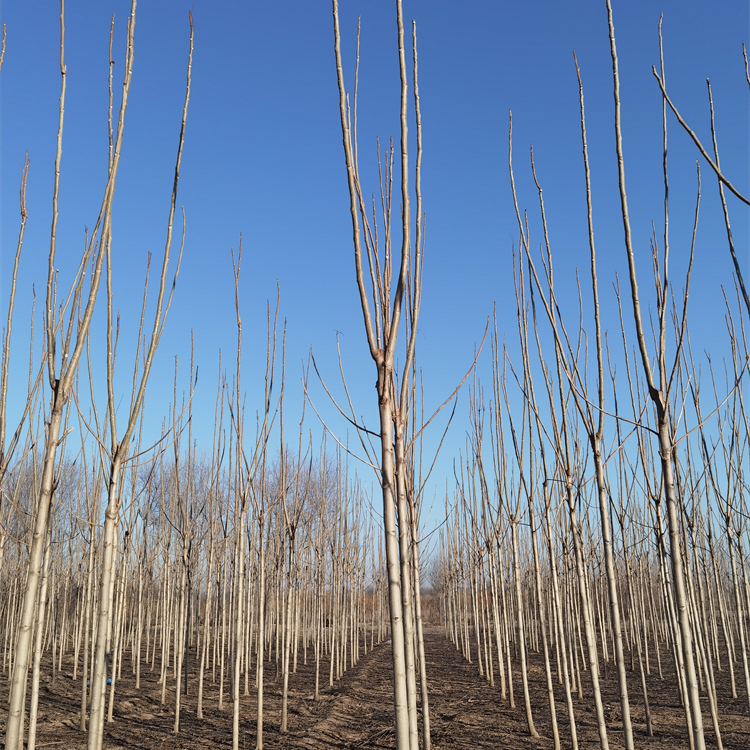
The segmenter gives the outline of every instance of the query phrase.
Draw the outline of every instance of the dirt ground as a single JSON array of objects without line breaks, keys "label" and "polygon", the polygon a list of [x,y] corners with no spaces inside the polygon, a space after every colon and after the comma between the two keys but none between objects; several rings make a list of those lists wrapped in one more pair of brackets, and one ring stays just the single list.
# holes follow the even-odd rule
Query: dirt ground
[{"label": "dirt ground", "polygon": [[[275,678],[275,664],[266,665],[264,741],[265,748],[301,748],[312,750],[355,748],[363,750],[394,747],[390,646],[384,642],[363,658],[329,689],[327,662],[321,664],[321,700],[314,702],[314,663],[302,664],[301,651],[297,674],[290,676],[289,726],[286,735],[279,734],[281,685]],[[430,692],[432,748],[502,748],[508,750],[552,747],[552,736],[541,654],[531,654],[530,676],[532,706],[539,739],[530,738],[526,727],[520,671],[514,662],[515,709],[511,709],[500,698],[499,679],[493,688],[478,673],[476,666],[467,662],[438,629],[426,634],[427,672]],[[104,750],[192,750],[231,747],[231,703],[225,702],[225,711],[218,711],[218,686],[205,681],[204,720],[196,719],[197,681],[191,672],[190,694],[183,700],[180,735],[173,735],[174,683],[170,680],[165,706],[161,704],[161,688],[157,683],[158,673],[142,672],[141,687],[137,692],[127,656],[122,679],[117,685],[114,722],[105,725]],[[665,668],[663,681],[654,667],[647,680],[655,737],[647,737],[639,672],[628,672],[636,747],[688,748],[687,734],[672,671]],[[53,683],[42,677],[37,747],[84,748],[86,737],[77,730],[81,682],[72,680],[71,658]],[[722,741],[726,750],[750,749],[750,722],[747,703],[740,685],[741,666],[737,674],[740,698],[732,700],[727,671],[719,675]],[[589,683],[584,681],[584,697],[574,700],[580,748],[599,747]],[[622,726],[614,672],[610,669],[603,683],[610,748],[622,747]],[[242,697],[240,748],[247,750],[255,747],[255,696]],[[557,711],[563,748],[571,746],[563,690],[556,685]],[[704,715],[707,747],[716,747],[707,701]],[[1,716],[0,727],[4,736],[5,716]]]}]

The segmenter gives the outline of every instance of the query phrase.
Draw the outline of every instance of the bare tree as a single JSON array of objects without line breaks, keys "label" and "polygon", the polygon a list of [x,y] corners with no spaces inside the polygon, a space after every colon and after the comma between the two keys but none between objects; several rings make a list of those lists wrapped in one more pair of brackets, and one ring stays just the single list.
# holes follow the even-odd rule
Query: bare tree
[{"label": "bare tree", "polygon": [[[61,166],[66,83],[64,32],[64,0],[60,1],[60,68],[62,81],[60,98],[52,207],[52,221],[46,292],[45,315],[46,363],[51,394],[48,423],[46,427],[43,466],[35,525],[29,556],[27,577],[20,618],[6,732],[6,748],[19,748],[22,741],[23,708],[25,697],[34,614],[53,492],[60,478],[56,470],[57,449],[66,436],[60,434],[66,409],[93,313],[109,237],[111,233],[111,213],[124,129],[124,124],[132,73],[135,0],[132,4],[122,96],[116,135],[109,164],[108,178],[100,211],[67,297],[58,302],[56,260],[60,170]],[[84,288],[89,262],[92,267],[88,293]]]},{"label": "bare tree", "polygon": [[[405,58],[402,1],[397,0],[396,7],[401,94],[400,119],[401,131],[400,166],[401,188],[401,249],[395,293],[391,290],[391,222],[390,217],[392,176],[389,150],[386,166],[386,188],[381,184],[385,245],[382,262],[376,233],[371,228],[359,179],[356,132],[357,122],[356,87],[353,106],[350,110],[341,60],[338,3],[333,0],[334,44],[339,93],[339,107],[350,201],[356,276],[369,351],[376,367],[381,449],[380,465],[393,658],[396,743],[399,750],[417,750],[416,684],[413,639],[413,615],[408,553],[408,514],[406,502],[406,446],[409,382],[414,353],[421,295],[422,255],[422,219],[418,207],[415,240],[412,246],[412,223],[410,203],[408,141],[408,77]],[[396,347],[403,311],[408,299],[407,278],[411,265],[414,280],[410,302],[412,311],[406,333],[406,352],[399,380],[394,371]],[[419,186],[421,163],[421,139],[419,135],[415,182]],[[369,293],[363,265],[365,254],[370,270],[370,289]],[[421,126],[419,118],[416,126],[419,134]]]},{"label": "bare tree", "polygon": [[[190,18],[190,38],[185,95],[167,228],[167,234],[160,275],[154,321],[148,346],[144,352],[143,370],[139,373],[139,359],[145,311],[145,300],[148,287],[148,272],[145,288],[134,368],[130,408],[125,431],[118,441],[114,389],[115,346],[113,342],[113,310],[111,256],[111,215],[107,215],[107,232],[102,239],[107,261],[107,379],[109,430],[111,443],[108,455],[110,466],[107,479],[107,503],[103,533],[102,568],[100,587],[97,637],[94,655],[94,678],[92,684],[91,714],[88,737],[88,750],[100,750],[102,742],[107,665],[110,653],[110,629],[107,624],[111,621],[119,516],[124,493],[121,474],[129,453],[131,440],[142,410],[148,378],[171,304],[184,246],[184,213],[182,241],[171,288],[166,294],[174,220],[186,121],[190,94],[193,45],[192,15]],[[135,2],[133,2],[128,31],[129,70],[132,70],[135,17]]]},{"label": "bare tree", "polygon": [[[693,647],[693,630],[690,620],[678,516],[678,503],[674,472],[675,447],[670,410],[670,396],[679,359],[682,336],[679,337],[673,366],[668,373],[666,330],[669,285],[668,262],[669,254],[667,213],[668,209],[666,110],[663,117],[664,138],[665,221],[663,259],[660,264],[658,254],[654,252],[655,271],[657,278],[659,321],[656,367],[657,373],[653,369],[645,335],[639,295],[626,190],[620,116],[619,70],[611,2],[607,0],[610,45],[613,69],[615,114],[615,142],[617,155],[622,216],[633,313],[638,347],[649,396],[655,409],[661,471],[661,482],[665,498],[669,531],[672,578],[679,621],[679,635],[685,666],[688,691],[688,707],[696,750],[705,750],[702,716]],[[682,319],[685,320],[692,256],[688,268]]]}]

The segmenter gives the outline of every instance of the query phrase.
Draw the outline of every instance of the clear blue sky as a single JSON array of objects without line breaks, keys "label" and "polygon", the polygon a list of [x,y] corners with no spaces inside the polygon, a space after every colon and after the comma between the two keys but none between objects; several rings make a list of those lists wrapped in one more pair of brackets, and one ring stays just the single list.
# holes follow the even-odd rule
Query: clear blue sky
[{"label": "clear blue sky", "polygon": [[[181,275],[146,400],[153,429],[157,429],[171,399],[175,355],[185,388],[192,328],[200,374],[193,436],[210,448],[219,349],[232,369],[236,336],[230,250],[243,234],[242,308],[248,409],[259,408],[265,352],[265,305],[281,287],[281,315],[289,320],[287,342],[289,435],[301,402],[300,365],[312,345],[321,371],[340,394],[335,335],[340,330],[344,362],[357,408],[372,424],[375,413],[374,370],[367,351],[355,281],[333,52],[331,8],[329,2],[140,3],[137,13],[134,74],[114,214],[115,295],[123,317],[117,392],[128,400],[130,367],[147,252],[161,258],[185,82],[189,9],[193,9],[195,36],[193,82],[178,202],[186,208],[187,232]],[[612,79],[604,1],[572,3],[404,2],[405,17],[417,19],[424,142],[423,195],[428,224],[418,357],[425,374],[428,409],[449,394],[466,371],[495,302],[509,341],[516,341],[510,248],[518,239],[507,170],[508,110],[513,109],[515,169],[519,200],[532,219],[532,247],[539,243],[538,202],[528,166],[528,145],[534,144],[536,167],[544,190],[560,295],[575,316],[574,269],[587,270],[588,254],[577,89],[572,53],[575,48],[584,79],[603,315],[614,335],[618,326],[611,283],[625,268],[614,149]],[[705,79],[712,81],[723,168],[744,195],[750,193],[748,92],[740,44],[750,42],[748,3],[742,0],[714,4],[682,2],[614,2],[621,75],[624,143],[631,216],[644,296],[649,301],[651,220],[662,235],[661,98],[650,66],[658,63],[657,23],[662,10],[668,90],[706,144],[710,139]],[[31,284],[37,285],[37,338],[41,333],[59,88],[58,5],[46,2],[2,4],[8,39],[1,86],[2,305],[5,310],[18,227],[17,191],[24,154],[29,149],[28,222],[20,275],[13,341],[13,404],[25,383]],[[66,288],[82,248],[84,227],[94,225],[106,176],[107,53],[110,17],[115,12],[115,93],[120,92],[128,2],[70,2],[66,12],[67,95],[58,246],[61,287]],[[347,86],[352,89],[357,15],[362,16],[359,110],[360,160],[366,193],[375,190],[375,136],[398,138],[398,71],[394,4],[342,1],[341,28]],[[694,349],[726,354],[720,284],[731,284],[731,266],[715,180],[703,162],[703,196],[690,315]],[[670,162],[673,273],[678,294],[693,225],[696,150],[670,116]],[[434,482],[441,488],[467,432],[467,400],[463,397]],[[729,197],[733,230],[744,268],[748,270],[748,210]],[[314,398],[340,436],[347,430],[316,385]],[[92,334],[102,343],[103,295]],[[479,365],[489,388],[489,349]]]}]

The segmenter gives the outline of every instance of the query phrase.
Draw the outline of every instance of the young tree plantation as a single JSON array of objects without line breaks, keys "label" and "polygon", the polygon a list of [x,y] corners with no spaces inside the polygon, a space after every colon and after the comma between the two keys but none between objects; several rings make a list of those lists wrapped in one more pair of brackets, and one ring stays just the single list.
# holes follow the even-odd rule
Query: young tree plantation
[{"label": "young tree plantation", "polygon": [[398,748],[669,748],[739,750],[750,746],[750,424],[743,390],[750,385],[750,75],[745,44],[750,18],[746,4],[705,5],[596,2],[534,5],[402,3],[390,8],[350,2],[153,6],[117,2],[2,9],[2,358],[0,376],[0,722],[5,748]]}]

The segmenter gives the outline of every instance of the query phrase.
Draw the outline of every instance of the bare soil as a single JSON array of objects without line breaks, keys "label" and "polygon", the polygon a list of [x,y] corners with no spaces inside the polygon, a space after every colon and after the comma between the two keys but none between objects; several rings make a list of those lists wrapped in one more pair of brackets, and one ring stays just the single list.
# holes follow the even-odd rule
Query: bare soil
[{"label": "bare soil", "polygon": [[[264,742],[265,748],[300,748],[312,750],[355,748],[363,750],[394,747],[390,644],[383,642],[328,688],[328,661],[321,662],[321,692],[319,701],[314,701],[314,664],[308,651],[308,664],[303,666],[301,651],[297,673],[290,676],[288,733],[280,735],[281,682],[275,678],[275,663],[266,664]],[[552,735],[541,654],[531,654],[530,672],[531,700],[539,739],[530,738],[525,719],[520,671],[514,662],[515,709],[501,699],[498,678],[493,688],[478,673],[477,665],[468,663],[439,630],[425,634],[433,748],[502,748],[506,750],[552,748]],[[105,725],[104,750],[192,750],[231,747],[232,706],[225,683],[225,711],[218,711],[218,685],[205,680],[204,719],[196,719],[197,680],[191,671],[189,696],[183,698],[180,734],[173,734],[174,708],[174,680],[170,677],[164,706],[157,672],[142,671],[140,689],[136,691],[128,654],[117,687],[113,722]],[[686,729],[672,667],[664,666],[664,680],[659,678],[655,662],[647,679],[655,737],[647,737],[638,669],[628,673],[636,747],[688,748]],[[72,681],[72,662],[70,656],[53,683],[47,675],[42,678],[37,746],[78,750],[86,747],[86,736],[78,730],[81,681]],[[722,739],[725,750],[750,749],[750,720],[737,666],[739,699],[731,699],[728,672],[718,673]],[[581,750],[599,747],[590,686],[584,674],[584,696],[574,701]],[[611,668],[603,682],[610,748],[622,747],[622,726],[615,676]],[[254,749],[256,704],[251,680],[250,695],[241,698],[241,750]],[[563,689],[556,684],[557,712],[563,748],[571,746]],[[707,746],[716,747],[707,700],[704,715]],[[1,716],[0,729],[4,735],[5,716]],[[7,696],[7,680],[3,692]]]}]

